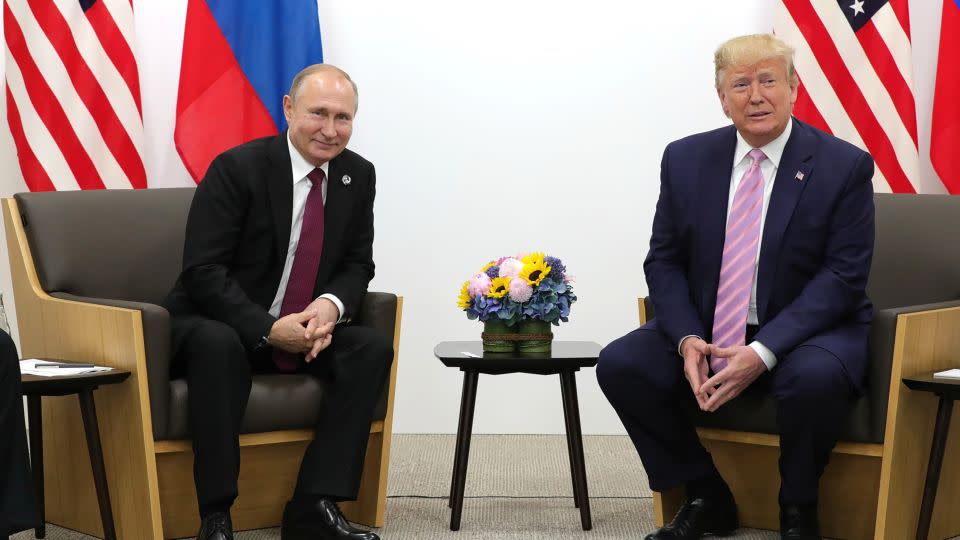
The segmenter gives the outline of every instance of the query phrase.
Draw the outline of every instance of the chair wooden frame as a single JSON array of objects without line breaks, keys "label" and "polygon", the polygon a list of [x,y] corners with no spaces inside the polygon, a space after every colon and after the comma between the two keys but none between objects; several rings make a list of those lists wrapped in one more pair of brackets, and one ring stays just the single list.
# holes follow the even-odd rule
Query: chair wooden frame
[{"label": "chair wooden frame", "polygon": [[[192,449],[189,441],[153,441],[141,311],[58,299],[42,290],[15,199],[4,198],[3,215],[14,291],[22,357],[82,359],[132,372],[126,383],[100,388],[96,395],[104,458],[118,537],[157,540],[195,535],[199,525],[192,469]],[[48,522],[98,537],[103,536],[83,430],[76,403],[69,397],[43,399],[43,422],[46,516]],[[241,435],[240,495],[232,508],[234,527],[239,530],[278,526],[284,504],[292,492],[303,451],[313,436],[312,430],[293,430]],[[372,422],[358,500],[341,505],[349,520],[381,528],[384,519],[403,298],[398,296],[393,342],[395,354],[390,376],[385,420]]]},{"label": "chair wooden frame", "polygon": [[[884,441],[880,444],[839,442],[821,479],[819,509],[822,532],[827,537],[851,539],[899,540],[915,536],[937,404],[936,395],[908,390],[900,381],[904,377],[955,367],[960,349],[960,306],[898,315]],[[779,456],[779,438],[774,435],[727,430],[697,428],[700,438],[733,491],[737,501],[741,526],[777,530],[779,525],[777,460]],[[954,511],[960,501],[960,418],[954,414],[930,530],[930,538],[945,538],[960,535],[960,513]],[[675,489],[667,492],[654,492],[654,513],[658,527],[670,520],[683,501],[683,489]],[[644,300],[640,297],[638,304],[641,325],[646,322]]]}]

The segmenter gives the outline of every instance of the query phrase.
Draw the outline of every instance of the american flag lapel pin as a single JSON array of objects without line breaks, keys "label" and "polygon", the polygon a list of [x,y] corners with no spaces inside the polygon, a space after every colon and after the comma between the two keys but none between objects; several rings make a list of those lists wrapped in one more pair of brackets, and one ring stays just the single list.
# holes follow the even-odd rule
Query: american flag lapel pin
[{"label": "american flag lapel pin", "polygon": [[802,181],[804,178],[804,174],[802,171],[798,171],[796,174],[795,179],[798,181]]}]

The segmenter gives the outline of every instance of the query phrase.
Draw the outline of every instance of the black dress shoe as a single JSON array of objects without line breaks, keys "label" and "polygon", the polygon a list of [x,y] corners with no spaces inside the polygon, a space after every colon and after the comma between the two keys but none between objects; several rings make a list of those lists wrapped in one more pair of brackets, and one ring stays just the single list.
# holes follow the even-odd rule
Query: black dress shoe
[{"label": "black dress shoe", "polygon": [[203,518],[200,529],[197,536],[197,540],[233,540],[232,522],[229,513],[221,512],[215,512]]},{"label": "black dress shoe", "polygon": [[379,540],[379,536],[372,532],[355,528],[345,519],[336,503],[329,499],[324,498],[312,503],[306,503],[295,500],[290,501],[285,507],[281,529],[281,540]]},{"label": "black dress shoe", "polygon": [[738,522],[736,505],[731,495],[709,497],[697,497],[687,500],[669,524],[653,533],[646,536],[644,540],[691,540],[698,539],[705,535],[724,536],[732,534],[738,527]]},{"label": "black dress shoe", "polygon": [[781,526],[781,539],[798,540],[822,540],[819,529],[816,506],[816,504],[810,505],[782,505],[780,518]]}]

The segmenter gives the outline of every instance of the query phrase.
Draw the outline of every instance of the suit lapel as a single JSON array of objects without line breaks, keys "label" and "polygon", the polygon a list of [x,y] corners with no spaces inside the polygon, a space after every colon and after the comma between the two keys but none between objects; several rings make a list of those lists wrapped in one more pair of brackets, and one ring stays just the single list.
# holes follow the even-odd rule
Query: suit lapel
[{"label": "suit lapel", "polygon": [[267,191],[274,225],[275,243],[275,255],[284,261],[289,246],[292,218],[293,190],[292,169],[285,131],[272,141],[268,150],[268,157],[271,162],[271,175],[267,183]]},{"label": "suit lapel", "polygon": [[716,299],[724,243],[730,186],[734,155],[737,141],[735,128],[731,125],[728,131],[709,153],[703,163],[697,194],[703,204],[695,204],[696,212],[701,212],[699,242],[708,266],[705,271],[706,280],[701,284],[703,288],[701,292],[702,304],[707,320],[712,320]]},{"label": "suit lapel", "polygon": [[[324,253],[338,253],[341,241],[344,236],[353,204],[353,199],[356,188],[351,179],[346,184],[344,179],[352,176],[348,166],[342,157],[339,156],[330,161],[328,172],[327,197],[325,205],[324,220]],[[321,266],[330,258],[321,256]]]},{"label": "suit lapel", "polygon": [[794,121],[791,135],[784,149],[776,175],[766,216],[760,249],[757,288],[757,310],[760,324],[766,323],[766,311],[770,298],[784,234],[791,220],[798,202],[809,181],[814,165],[813,154],[815,140],[809,133],[804,124]]}]

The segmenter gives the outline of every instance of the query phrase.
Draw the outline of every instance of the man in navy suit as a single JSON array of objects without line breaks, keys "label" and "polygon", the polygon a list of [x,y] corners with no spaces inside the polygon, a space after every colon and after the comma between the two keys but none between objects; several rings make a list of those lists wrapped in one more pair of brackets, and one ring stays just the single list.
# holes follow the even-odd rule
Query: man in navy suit
[{"label": "man in navy suit", "polygon": [[644,270],[657,318],[605,347],[596,372],[603,391],[620,416],[639,453],[654,491],[686,485],[688,498],[671,523],[646,537],[650,540],[699,538],[707,534],[727,535],[738,527],[736,506],[730,490],[699,441],[691,417],[683,411],[685,401],[695,401],[702,411],[715,411],[756,381],[776,399],[781,448],[780,471],[781,538],[820,538],[816,510],[818,483],[847,412],[863,384],[872,306],[865,292],[874,243],[873,162],[869,154],[791,117],[799,83],[792,62],[793,49],[769,34],[737,37],[721,45],[715,56],[716,86],[722,108],[735,125],[677,140],[666,147],[661,166],[661,186]]},{"label": "man in navy suit", "polygon": [[10,335],[0,329],[0,431],[6,440],[0,446],[0,538],[6,538],[10,534],[37,526],[38,520],[35,508],[25,430],[20,377],[17,349]]}]

